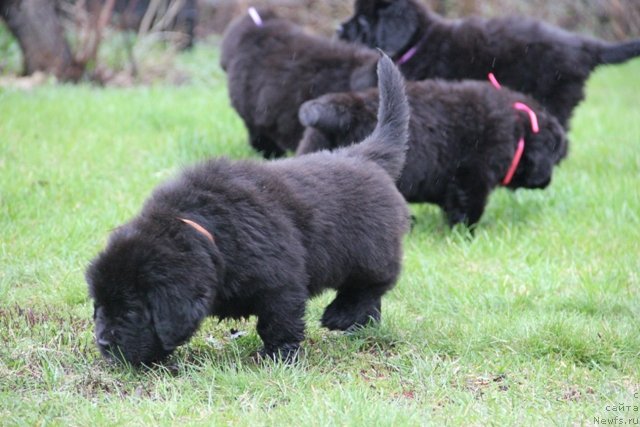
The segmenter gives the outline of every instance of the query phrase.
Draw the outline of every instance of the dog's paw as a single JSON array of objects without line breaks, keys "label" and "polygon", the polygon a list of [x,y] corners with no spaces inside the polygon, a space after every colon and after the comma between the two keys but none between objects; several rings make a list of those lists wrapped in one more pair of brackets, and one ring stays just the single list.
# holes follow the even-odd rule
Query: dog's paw
[{"label": "dog's paw", "polygon": [[297,343],[292,343],[288,344],[285,344],[278,347],[264,346],[257,354],[255,359],[259,362],[266,361],[268,360],[278,362],[283,362],[288,364],[297,362],[300,351],[300,345]]},{"label": "dog's paw", "polygon": [[330,330],[337,330],[351,332],[366,326],[372,323],[379,323],[381,318],[381,314],[378,307],[371,307],[367,310],[358,310],[358,306],[349,311],[345,310],[337,304],[332,304],[327,307],[321,319],[321,325]]}]

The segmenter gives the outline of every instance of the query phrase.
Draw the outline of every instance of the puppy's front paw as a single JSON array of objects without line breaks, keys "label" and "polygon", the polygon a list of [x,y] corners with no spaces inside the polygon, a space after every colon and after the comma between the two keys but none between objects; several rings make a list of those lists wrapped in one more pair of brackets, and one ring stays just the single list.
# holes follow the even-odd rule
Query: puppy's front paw
[{"label": "puppy's front paw", "polygon": [[298,360],[298,356],[300,351],[300,345],[297,343],[289,343],[277,347],[273,346],[264,346],[257,354],[258,361],[267,360],[272,360],[277,362],[294,363]]}]

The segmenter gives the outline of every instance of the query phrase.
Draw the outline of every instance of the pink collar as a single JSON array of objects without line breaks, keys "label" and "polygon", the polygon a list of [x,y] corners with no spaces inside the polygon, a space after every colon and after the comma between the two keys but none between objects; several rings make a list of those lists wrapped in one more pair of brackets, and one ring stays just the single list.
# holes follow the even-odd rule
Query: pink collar
[{"label": "pink collar", "polygon": [[255,7],[249,7],[248,12],[249,15],[252,19],[256,26],[261,27],[263,24],[263,22]]},{"label": "pink collar", "polygon": [[396,61],[396,65],[398,66],[402,65],[410,60],[414,57],[418,50],[418,48],[426,43],[426,41],[430,34],[430,30],[427,30],[427,32],[421,36],[421,38],[409,49]]},{"label": "pink collar", "polygon": [[495,88],[499,90],[501,89],[501,85],[500,84],[493,73],[489,73],[488,76],[488,78],[491,83]]},{"label": "pink collar", "polygon": [[415,54],[417,50],[418,45],[416,44],[402,55],[397,61],[396,63],[398,66],[403,64],[410,60]]},{"label": "pink collar", "polygon": [[524,151],[525,143],[523,135],[518,142],[517,148],[511,163],[507,172],[501,183],[505,186],[510,183],[517,168],[521,159],[522,155]]},{"label": "pink collar", "polygon": [[[506,186],[510,183],[513,177],[521,159],[524,151],[525,145],[524,135],[520,137],[513,159],[505,176],[502,181],[502,185]],[[531,124],[532,132],[537,134],[539,131],[539,125],[536,113],[527,105],[521,102],[515,102],[512,107],[517,111],[523,111],[527,113]],[[501,86],[493,73],[488,73],[488,79],[496,89],[500,90]]]}]

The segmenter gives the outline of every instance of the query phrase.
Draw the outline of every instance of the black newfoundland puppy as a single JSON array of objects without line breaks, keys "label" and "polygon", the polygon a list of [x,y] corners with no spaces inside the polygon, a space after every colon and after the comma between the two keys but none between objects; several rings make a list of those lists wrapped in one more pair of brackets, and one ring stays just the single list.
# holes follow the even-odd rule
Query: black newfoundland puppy
[{"label": "black newfoundland puppy", "polygon": [[363,89],[376,86],[376,65],[379,55],[373,50],[338,41],[332,41],[305,33],[302,28],[284,19],[278,18],[272,11],[262,10],[257,14],[253,8],[254,17],[246,15],[230,26],[224,36],[222,44],[221,65],[227,74],[229,95],[231,103],[245,123],[248,131],[250,144],[266,157],[281,156],[288,150],[295,150],[303,132],[303,128],[297,118],[298,109],[303,102],[326,93]]},{"label": "black newfoundland puppy", "polygon": [[328,288],[337,289],[337,295],[322,315],[322,324],[329,329],[347,330],[381,318],[381,296],[395,284],[401,268],[401,242],[408,228],[408,209],[394,182],[403,168],[407,146],[409,112],[401,75],[388,57],[382,57],[379,66],[381,94],[380,121],[374,132],[361,143],[341,150],[269,162],[212,160],[186,171],[180,176],[156,189],[137,217],[114,231],[106,247],[89,266],[86,275],[90,294],[95,304],[95,334],[98,347],[104,355],[137,364],[158,361],[189,339],[206,316],[231,317],[258,316],[257,329],[264,344],[261,354],[272,357],[292,358],[304,337],[304,316],[306,300]]},{"label": "black newfoundland puppy", "polygon": [[[435,80],[428,80],[421,82],[407,82],[406,91],[411,109],[409,147],[406,164],[398,183],[399,190],[409,202],[428,202],[437,204],[443,209],[450,225],[458,223],[475,224],[481,217],[491,191],[500,184],[511,188],[544,188],[550,183],[553,167],[567,154],[567,140],[563,129],[556,119],[537,104],[533,99],[507,89],[498,90],[487,83],[472,81],[457,83]],[[329,94],[303,104],[299,113],[301,121],[307,128],[297,151],[301,154],[348,145],[370,133],[375,126],[378,104],[376,88],[361,92]],[[535,110],[535,117],[529,116],[528,106]]]},{"label": "black newfoundland puppy", "polygon": [[640,39],[622,43],[611,43],[571,33],[535,20],[519,17],[484,19],[476,17],[459,20],[447,20],[428,10],[420,0],[355,0],[355,15],[340,27],[339,34],[342,39],[380,48],[395,59],[407,79],[416,80],[431,78],[485,80],[489,72],[493,72],[500,81],[510,88],[532,96],[546,107],[566,127],[574,109],[584,97],[584,85],[591,72],[599,65],[619,63],[640,55]]}]

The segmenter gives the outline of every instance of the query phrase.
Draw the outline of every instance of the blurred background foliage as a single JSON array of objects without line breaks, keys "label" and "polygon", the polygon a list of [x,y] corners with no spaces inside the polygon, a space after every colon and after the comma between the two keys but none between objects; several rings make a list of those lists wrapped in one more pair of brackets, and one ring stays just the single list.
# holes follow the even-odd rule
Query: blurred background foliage
[{"label": "blurred background foliage", "polygon": [[[435,12],[447,17],[456,18],[471,15],[490,17],[509,15],[520,15],[543,20],[569,30],[593,35],[610,40],[617,40],[640,36],[640,1],[636,0],[421,0]],[[213,30],[220,33],[234,16],[244,12],[250,6],[269,6],[275,8],[283,15],[319,32],[327,35],[332,34],[338,24],[352,13],[353,1],[343,0],[201,0],[201,11],[202,30]]]},{"label": "blurred background foliage", "polygon": [[[44,69],[45,73],[54,74],[62,81],[89,81],[94,83],[124,86],[153,83],[159,80],[173,84],[188,82],[205,74],[217,74],[217,62],[203,65],[216,55],[216,47],[226,26],[251,6],[264,6],[273,8],[282,16],[295,21],[309,30],[329,37],[333,35],[337,26],[352,14],[353,0],[0,0],[0,12],[18,4],[45,4],[55,2],[58,19],[72,55],[72,63],[77,69],[78,57],[82,57],[83,45],[92,46],[97,36],[96,56],[81,61],[82,70],[71,77]],[[478,15],[488,17],[519,15],[540,19],[568,30],[609,40],[619,40],[640,37],[640,0],[421,0],[437,13],[450,18]],[[13,78],[23,74],[31,74],[24,53],[7,23],[0,20],[0,86],[14,85]],[[173,9],[196,15],[187,34],[162,12]],[[106,11],[110,18],[106,27],[93,31],[99,14]],[[177,55],[190,49],[192,41],[196,54]],[[180,68],[186,61],[189,71]],[[198,76],[199,64],[203,66],[202,71]],[[43,56],[37,52],[35,58]]]}]

